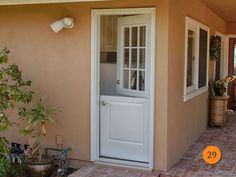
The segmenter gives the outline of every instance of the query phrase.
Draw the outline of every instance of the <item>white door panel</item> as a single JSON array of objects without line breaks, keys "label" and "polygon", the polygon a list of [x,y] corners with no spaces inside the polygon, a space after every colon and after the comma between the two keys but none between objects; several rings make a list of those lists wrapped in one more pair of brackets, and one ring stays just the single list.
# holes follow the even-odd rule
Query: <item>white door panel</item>
[{"label": "white door panel", "polygon": [[[143,115],[144,111],[143,108],[144,104],[132,103],[131,103],[109,102],[109,107],[108,114],[110,126],[110,140],[113,141],[121,141],[129,143],[129,142],[138,143],[142,143],[143,135],[143,126],[142,128],[143,120]],[[122,132],[120,128],[120,127],[122,127]],[[129,126],[132,125],[133,123],[133,126]]]},{"label": "white door panel", "polygon": [[148,162],[149,149],[148,146],[149,140],[149,136],[148,128],[149,122],[147,116],[147,99],[141,98],[114,97],[108,96],[101,96],[101,125],[100,129],[101,135],[101,150],[100,155],[103,157],[109,157],[121,159],[125,159],[129,160],[136,161]]}]

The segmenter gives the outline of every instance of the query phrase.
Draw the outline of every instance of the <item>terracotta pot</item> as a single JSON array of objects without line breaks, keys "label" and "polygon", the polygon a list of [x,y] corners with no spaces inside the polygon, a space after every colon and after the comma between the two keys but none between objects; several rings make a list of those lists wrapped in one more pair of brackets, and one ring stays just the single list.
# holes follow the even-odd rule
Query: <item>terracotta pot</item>
[{"label": "terracotta pot", "polygon": [[26,170],[28,177],[50,177],[52,174],[54,163],[52,162],[28,162],[26,165]]}]

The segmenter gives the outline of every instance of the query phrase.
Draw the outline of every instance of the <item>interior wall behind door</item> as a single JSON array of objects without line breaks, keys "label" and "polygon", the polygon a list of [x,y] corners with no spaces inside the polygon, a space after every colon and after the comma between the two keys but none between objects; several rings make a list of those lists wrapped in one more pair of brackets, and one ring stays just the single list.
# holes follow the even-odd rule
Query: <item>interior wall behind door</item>
[{"label": "interior wall behind door", "polygon": [[[229,41],[229,50],[228,67],[228,75],[231,76],[236,75],[236,38],[230,38]],[[234,82],[229,83],[228,88],[228,95],[230,96],[228,106],[231,109],[236,110],[236,81],[232,81]]]},{"label": "interior wall behind door", "polygon": [[102,15],[101,17],[100,40],[100,90],[100,95],[108,95],[113,96],[117,95],[116,92],[116,84],[117,76],[116,72],[117,64],[117,20],[119,16],[113,15]]}]

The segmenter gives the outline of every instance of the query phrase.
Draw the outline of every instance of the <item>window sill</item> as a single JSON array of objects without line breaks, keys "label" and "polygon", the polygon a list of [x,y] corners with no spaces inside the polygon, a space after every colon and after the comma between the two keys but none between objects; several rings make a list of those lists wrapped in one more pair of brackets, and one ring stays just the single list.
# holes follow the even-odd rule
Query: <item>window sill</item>
[{"label": "window sill", "polygon": [[203,87],[199,89],[198,89],[186,94],[185,96],[184,94],[184,102],[188,101],[194,98],[195,97],[196,97],[208,91],[208,86],[204,86],[206,87]]}]

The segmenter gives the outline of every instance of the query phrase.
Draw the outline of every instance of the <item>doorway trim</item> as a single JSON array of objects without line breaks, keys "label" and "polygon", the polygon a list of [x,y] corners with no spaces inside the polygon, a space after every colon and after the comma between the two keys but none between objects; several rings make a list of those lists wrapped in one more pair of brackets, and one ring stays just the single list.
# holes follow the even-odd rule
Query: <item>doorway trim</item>
[{"label": "doorway trim", "polygon": [[228,71],[229,67],[228,68],[229,53],[229,42],[230,38],[236,38],[236,35],[234,34],[227,34],[229,35],[225,35],[225,41],[224,46],[225,44],[225,51],[224,49],[225,54],[224,59],[226,60],[224,60],[223,75],[226,76],[228,75]]},{"label": "doorway trim", "polygon": [[[91,152],[90,156],[90,160],[94,162],[108,163],[121,165],[149,169],[153,169],[154,144],[154,118],[155,84],[155,47],[156,15],[156,8],[123,8],[119,9],[95,9],[91,11],[91,80],[90,89],[91,93],[90,94],[91,98],[90,107],[90,148]],[[150,70],[150,104],[149,108],[150,114],[150,133],[149,138],[150,136],[149,163],[147,164],[142,164],[131,162],[119,160],[116,161],[107,159],[103,159],[99,157],[99,112],[99,107],[100,85],[100,15],[130,15],[132,14],[149,14],[151,18],[151,41]]]}]

